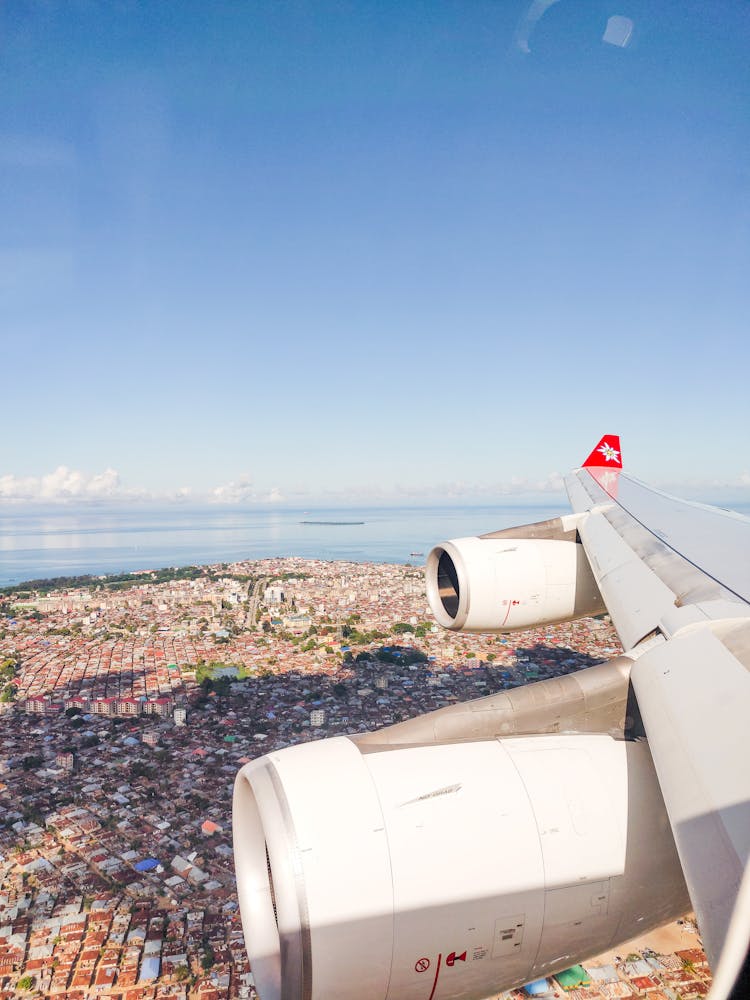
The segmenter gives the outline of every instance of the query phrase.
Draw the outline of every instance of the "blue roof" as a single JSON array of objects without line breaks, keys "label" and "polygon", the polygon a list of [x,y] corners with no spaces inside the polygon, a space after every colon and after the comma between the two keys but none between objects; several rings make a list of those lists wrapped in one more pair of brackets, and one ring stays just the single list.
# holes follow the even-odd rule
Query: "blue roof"
[{"label": "blue roof", "polygon": [[545,978],[531,982],[523,987],[523,991],[530,996],[543,996],[549,993],[551,988],[549,981]]},{"label": "blue roof", "polygon": [[156,868],[160,863],[157,859],[149,858],[138,862],[134,865],[135,871],[142,872],[150,871]]},{"label": "blue roof", "polygon": [[152,980],[158,977],[160,970],[160,956],[147,956],[142,961],[139,981]]}]

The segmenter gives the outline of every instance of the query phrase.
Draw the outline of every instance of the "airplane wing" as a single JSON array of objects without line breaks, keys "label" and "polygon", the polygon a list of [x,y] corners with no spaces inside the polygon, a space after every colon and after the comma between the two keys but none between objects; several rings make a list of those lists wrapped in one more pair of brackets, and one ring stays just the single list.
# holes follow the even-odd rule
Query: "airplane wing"
[{"label": "airplane wing", "polygon": [[750,928],[750,885],[740,892],[750,850],[750,521],[732,512],[679,500],[647,486],[622,471],[619,438],[605,435],[584,464],[565,480],[572,507],[581,517],[576,526],[599,589],[625,650],[635,656],[631,681],[709,961],[716,973],[715,995],[727,997],[746,958]]},{"label": "airplane wing", "polygon": [[[559,671],[528,685],[501,684],[492,693],[467,703],[440,698],[434,711],[375,730],[277,748],[245,764],[235,781],[233,832],[239,902],[256,988],[263,1000],[456,1000],[475,1000],[549,976],[675,919],[693,903],[715,978],[711,1000],[746,997],[750,911],[750,730],[746,717],[750,702],[750,521],[728,512],[680,501],[645,486],[622,471],[619,439],[608,435],[566,482],[574,513],[532,524],[441,542],[427,556],[426,595],[437,623],[449,631],[489,634],[522,632],[609,611],[625,654],[567,674]],[[405,664],[394,667],[393,683],[412,687]],[[443,681],[425,666],[426,683]]]}]

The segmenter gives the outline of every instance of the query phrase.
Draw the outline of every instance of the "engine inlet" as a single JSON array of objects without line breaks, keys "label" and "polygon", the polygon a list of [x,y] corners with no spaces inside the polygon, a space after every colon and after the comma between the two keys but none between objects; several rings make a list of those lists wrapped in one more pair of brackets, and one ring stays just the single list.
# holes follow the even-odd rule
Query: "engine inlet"
[{"label": "engine inlet", "polygon": [[454,562],[444,549],[438,561],[437,576],[437,584],[439,597],[443,607],[448,615],[452,618],[456,617],[459,605],[459,589],[458,576]]}]

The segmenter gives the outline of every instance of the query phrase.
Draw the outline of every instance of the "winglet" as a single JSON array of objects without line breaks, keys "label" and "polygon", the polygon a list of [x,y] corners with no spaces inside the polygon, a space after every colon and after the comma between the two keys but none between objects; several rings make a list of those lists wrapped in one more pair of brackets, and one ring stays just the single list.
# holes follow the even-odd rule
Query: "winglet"
[{"label": "winglet", "polygon": [[622,469],[622,465],[620,445],[620,440],[618,435],[604,435],[583,464],[582,468],[599,468]]}]

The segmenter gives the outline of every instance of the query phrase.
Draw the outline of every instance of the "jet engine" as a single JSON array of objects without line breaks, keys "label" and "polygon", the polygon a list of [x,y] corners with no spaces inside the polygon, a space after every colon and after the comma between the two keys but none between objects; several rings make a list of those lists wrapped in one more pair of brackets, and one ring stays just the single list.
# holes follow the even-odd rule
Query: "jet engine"
[{"label": "jet engine", "polygon": [[260,1000],[421,1000],[451,996],[477,999],[556,971],[676,917],[689,908],[689,900],[647,744],[592,734],[527,736],[402,747],[377,744],[377,733],[367,745],[343,736],[286,748],[246,764],[236,778],[234,797],[234,853],[243,929]]},{"label": "jet engine", "polygon": [[532,525],[504,530],[485,535],[455,539],[438,545],[429,553],[426,571],[427,594],[430,607],[438,623],[447,629],[486,633],[508,632],[603,613],[606,609],[582,544],[578,541],[575,528],[576,514]]}]

